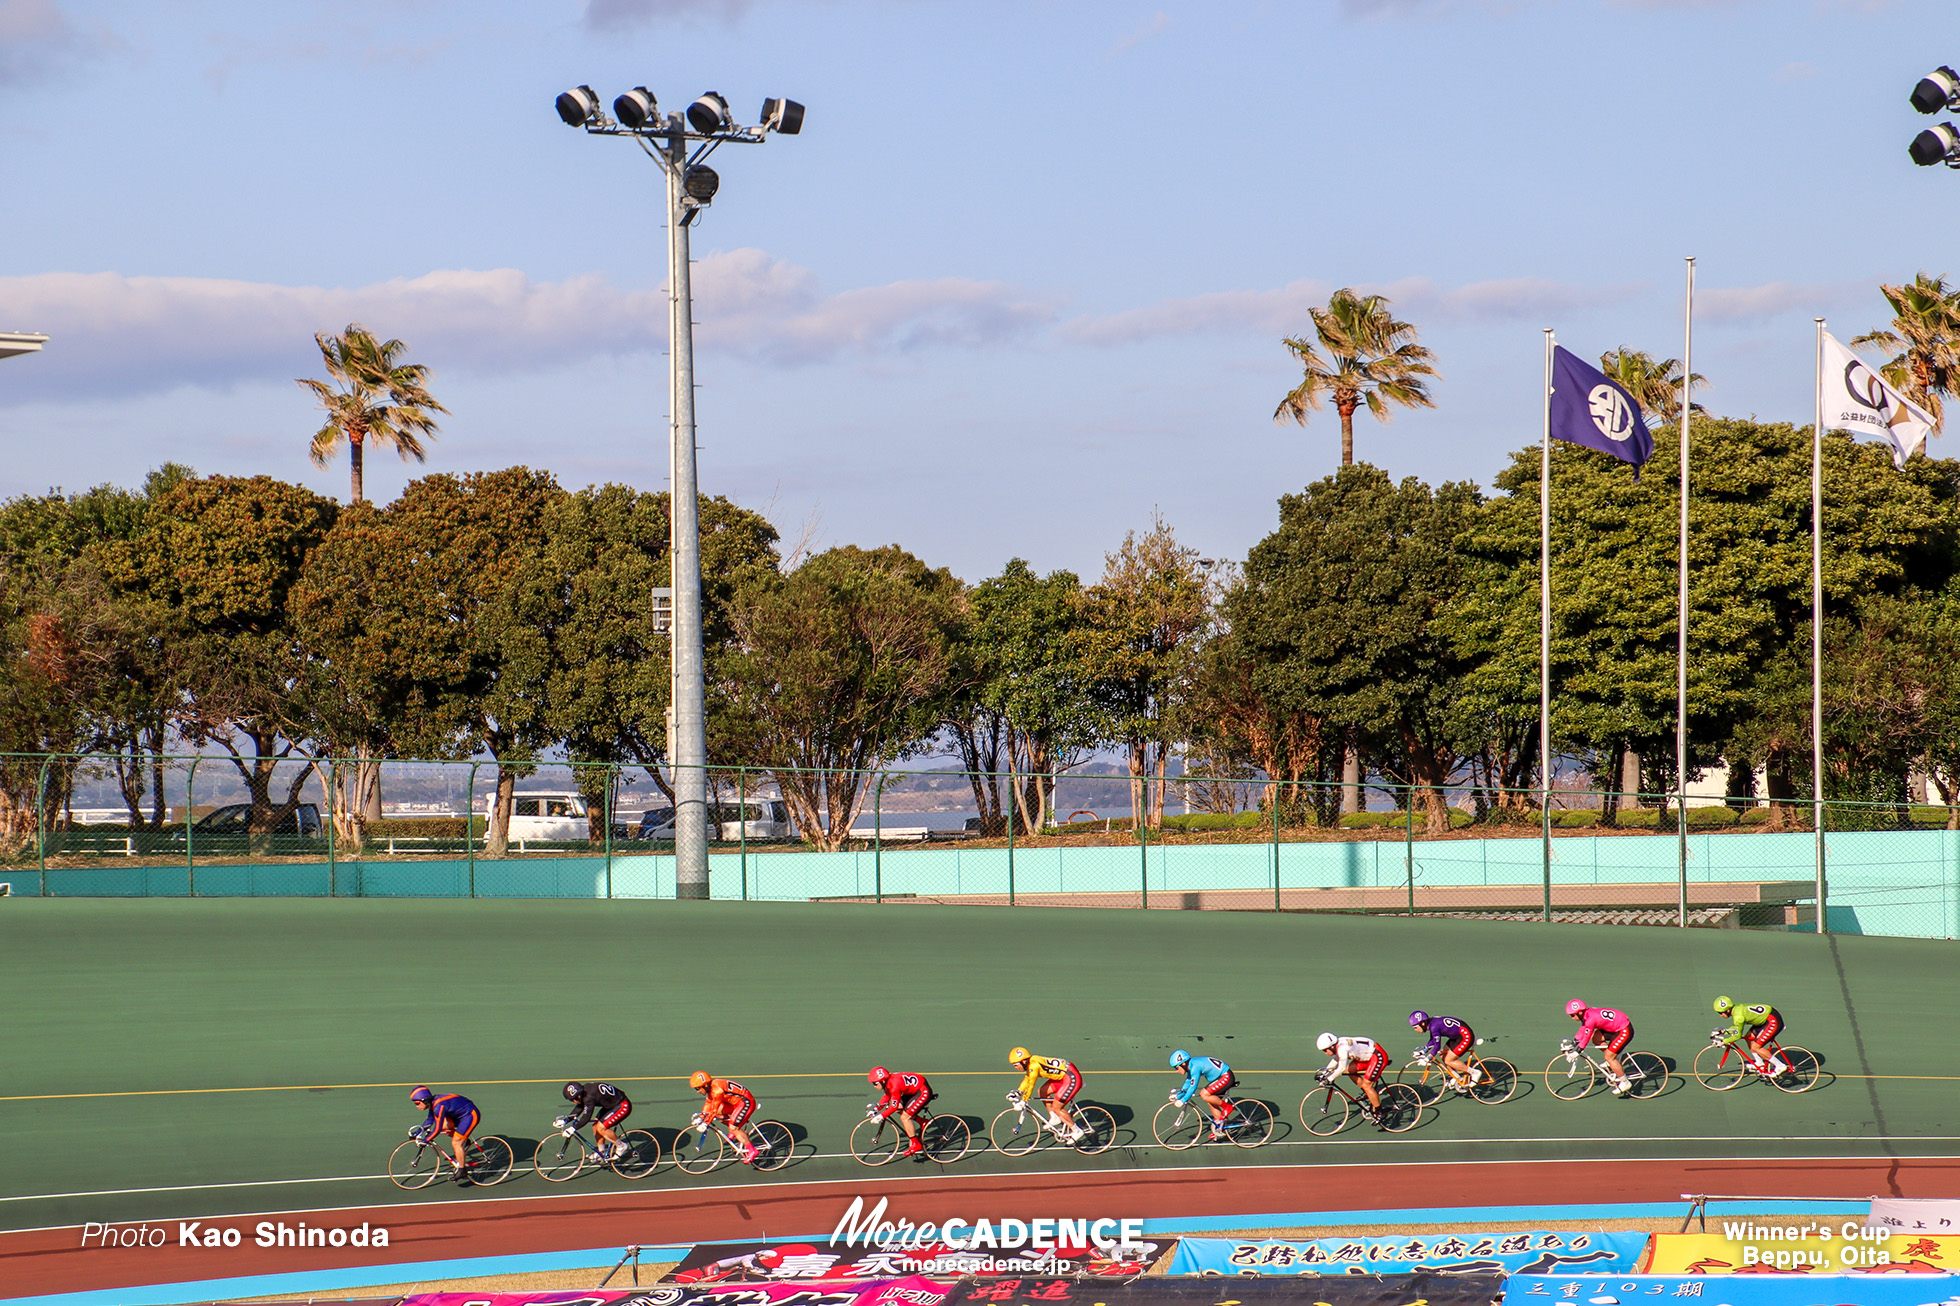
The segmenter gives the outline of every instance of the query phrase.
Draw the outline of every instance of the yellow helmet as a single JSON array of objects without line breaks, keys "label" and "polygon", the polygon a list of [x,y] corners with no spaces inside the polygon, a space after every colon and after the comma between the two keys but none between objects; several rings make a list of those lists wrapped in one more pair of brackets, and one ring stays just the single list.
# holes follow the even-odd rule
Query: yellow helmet
[{"label": "yellow helmet", "polygon": [[711,1083],[711,1076],[705,1071],[696,1071],[691,1076],[689,1082],[690,1088],[696,1091],[705,1090]]},{"label": "yellow helmet", "polygon": [[1015,1047],[1010,1051],[1008,1059],[1010,1064],[1018,1066],[1031,1060],[1031,1053],[1025,1047]]}]

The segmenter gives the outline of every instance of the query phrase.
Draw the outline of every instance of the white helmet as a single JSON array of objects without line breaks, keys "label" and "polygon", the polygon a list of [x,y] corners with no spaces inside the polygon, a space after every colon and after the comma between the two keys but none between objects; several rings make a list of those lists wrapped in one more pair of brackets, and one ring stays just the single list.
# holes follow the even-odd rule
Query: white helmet
[{"label": "white helmet", "polygon": [[1337,1045],[1338,1041],[1337,1037],[1331,1032],[1324,1032],[1316,1039],[1316,1048],[1323,1053],[1331,1053]]}]

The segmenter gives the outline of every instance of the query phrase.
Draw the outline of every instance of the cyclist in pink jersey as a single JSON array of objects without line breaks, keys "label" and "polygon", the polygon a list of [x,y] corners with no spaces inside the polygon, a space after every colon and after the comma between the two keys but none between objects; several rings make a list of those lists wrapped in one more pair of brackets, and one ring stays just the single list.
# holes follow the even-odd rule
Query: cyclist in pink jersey
[{"label": "cyclist in pink jersey", "polygon": [[1580,1034],[1575,1043],[1583,1050],[1596,1040],[1601,1044],[1604,1062],[1612,1083],[1612,1094],[1623,1097],[1631,1088],[1631,1083],[1618,1056],[1631,1040],[1634,1031],[1630,1018],[1623,1012],[1609,1008],[1592,1008],[1581,999],[1572,999],[1566,1006],[1567,1014],[1580,1024]]}]

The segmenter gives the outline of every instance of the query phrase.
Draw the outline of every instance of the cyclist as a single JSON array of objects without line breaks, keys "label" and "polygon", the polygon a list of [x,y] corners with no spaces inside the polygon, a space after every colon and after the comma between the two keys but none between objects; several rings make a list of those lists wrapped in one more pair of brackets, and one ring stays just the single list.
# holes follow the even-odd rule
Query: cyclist
[{"label": "cyclist", "polygon": [[1772,1050],[1775,1036],[1786,1026],[1782,1016],[1774,1007],[1767,1004],[1735,1005],[1727,995],[1715,999],[1714,1009],[1717,1014],[1732,1017],[1732,1033],[1722,1041],[1736,1047],[1750,1058],[1753,1069],[1773,1077],[1782,1075],[1790,1068],[1778,1052]]},{"label": "cyclist", "polygon": [[1582,1051],[1597,1038],[1601,1046],[1606,1069],[1612,1082],[1611,1091],[1615,1096],[1625,1096],[1633,1087],[1618,1056],[1631,1040],[1634,1032],[1630,1018],[1624,1013],[1614,1009],[1589,1007],[1582,999],[1572,999],[1566,1006],[1567,1014],[1582,1026],[1575,1046]]},{"label": "cyclist", "polygon": [[1026,1048],[1016,1047],[1009,1052],[1009,1063],[1024,1072],[1024,1079],[1018,1089],[1007,1094],[1009,1102],[1017,1106],[1037,1098],[1047,1107],[1050,1124],[1064,1141],[1071,1144],[1079,1140],[1082,1132],[1067,1109],[1068,1105],[1080,1091],[1082,1078],[1079,1068],[1065,1059],[1034,1056]]},{"label": "cyclist", "polygon": [[1229,1064],[1212,1057],[1192,1057],[1182,1048],[1170,1055],[1170,1067],[1184,1072],[1185,1080],[1181,1087],[1171,1092],[1170,1101],[1182,1105],[1188,1103],[1194,1095],[1202,1101],[1212,1119],[1211,1136],[1216,1139],[1225,1137],[1224,1125],[1231,1108],[1226,1095],[1236,1082]]},{"label": "cyclist", "polygon": [[[1440,1055],[1443,1064],[1451,1072],[1471,1086],[1482,1081],[1484,1074],[1481,1068],[1472,1066],[1464,1059],[1477,1040],[1471,1028],[1457,1018],[1446,1016],[1432,1016],[1424,1010],[1410,1012],[1409,1022],[1412,1027],[1428,1035],[1428,1042],[1415,1054],[1420,1058],[1434,1059]],[[1466,1090],[1453,1084],[1460,1093]]]},{"label": "cyclist", "polygon": [[693,1117],[693,1127],[700,1129],[717,1120],[725,1121],[729,1134],[742,1150],[742,1160],[753,1165],[759,1154],[743,1126],[753,1115],[757,1106],[756,1098],[746,1087],[732,1080],[714,1078],[704,1071],[696,1071],[690,1078],[690,1087],[707,1098],[703,1109]]},{"label": "cyclist", "polygon": [[1321,1034],[1316,1041],[1317,1050],[1331,1057],[1329,1064],[1316,1077],[1326,1084],[1339,1074],[1346,1073],[1362,1088],[1369,1103],[1368,1119],[1379,1126],[1380,1096],[1376,1086],[1390,1063],[1386,1050],[1372,1039],[1361,1037],[1338,1037],[1329,1031]]},{"label": "cyclist", "polygon": [[921,1154],[924,1150],[919,1131],[918,1113],[927,1107],[936,1095],[925,1077],[916,1073],[892,1072],[881,1066],[870,1071],[867,1077],[869,1083],[880,1088],[884,1096],[873,1106],[881,1118],[889,1119],[896,1115],[899,1126],[910,1140],[904,1156]]},{"label": "cyclist", "polygon": [[443,1134],[449,1134],[459,1182],[467,1182],[469,1170],[465,1152],[466,1141],[480,1122],[480,1111],[469,1099],[457,1094],[436,1094],[428,1086],[418,1086],[411,1093],[410,1102],[428,1112],[425,1122],[411,1131],[413,1135],[432,1145]]},{"label": "cyclist", "polygon": [[577,1109],[566,1121],[566,1128],[577,1129],[591,1121],[600,1144],[595,1160],[603,1163],[617,1159],[626,1149],[613,1128],[630,1114],[632,1104],[624,1092],[609,1083],[572,1081],[565,1084],[562,1091],[563,1097]]}]

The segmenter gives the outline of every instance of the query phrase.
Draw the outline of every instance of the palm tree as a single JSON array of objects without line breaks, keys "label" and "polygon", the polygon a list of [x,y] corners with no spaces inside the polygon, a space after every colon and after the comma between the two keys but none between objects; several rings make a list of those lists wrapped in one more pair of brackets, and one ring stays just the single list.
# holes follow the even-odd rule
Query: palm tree
[{"label": "palm tree", "polygon": [[315,333],[328,374],[339,384],[338,390],[320,380],[302,379],[296,382],[314,393],[328,417],[313,437],[310,453],[314,465],[326,467],[343,439],[349,447],[352,503],[363,502],[363,449],[366,442],[392,446],[403,459],[426,460],[422,437],[433,437],[437,429],[432,413],[448,413],[426,390],[427,366],[400,362],[405,346],[399,339],[380,342],[357,322],[337,336]]},{"label": "palm tree", "polygon": [[1324,397],[1331,396],[1342,423],[1342,466],[1353,464],[1353,415],[1364,404],[1380,422],[1390,421],[1389,405],[1434,407],[1424,376],[1439,376],[1432,364],[1433,354],[1418,343],[1416,327],[1392,317],[1387,299],[1381,295],[1359,296],[1349,287],[1335,291],[1326,308],[1310,308],[1316,340],[1288,336],[1283,342],[1304,367],[1304,378],[1281,402],[1273,416],[1277,423],[1289,418],[1304,426],[1309,410],[1318,409]]},{"label": "palm tree", "polygon": [[[1678,422],[1681,414],[1682,378],[1680,361],[1672,358],[1657,361],[1647,353],[1624,346],[1601,355],[1600,364],[1605,375],[1625,389],[1649,420],[1663,425]],[[1688,379],[1693,390],[1705,389],[1708,383],[1703,374],[1695,373]],[[1699,413],[1705,411],[1701,404],[1691,404],[1691,412]]]},{"label": "palm tree", "polygon": [[1870,345],[1900,351],[1879,369],[1885,379],[1933,416],[1937,425],[1942,416],[1942,398],[1960,386],[1960,288],[1948,288],[1943,275],[1934,278],[1920,271],[1910,285],[1881,285],[1880,290],[1894,312],[1893,330],[1881,329],[1852,339],[1853,347]]}]

